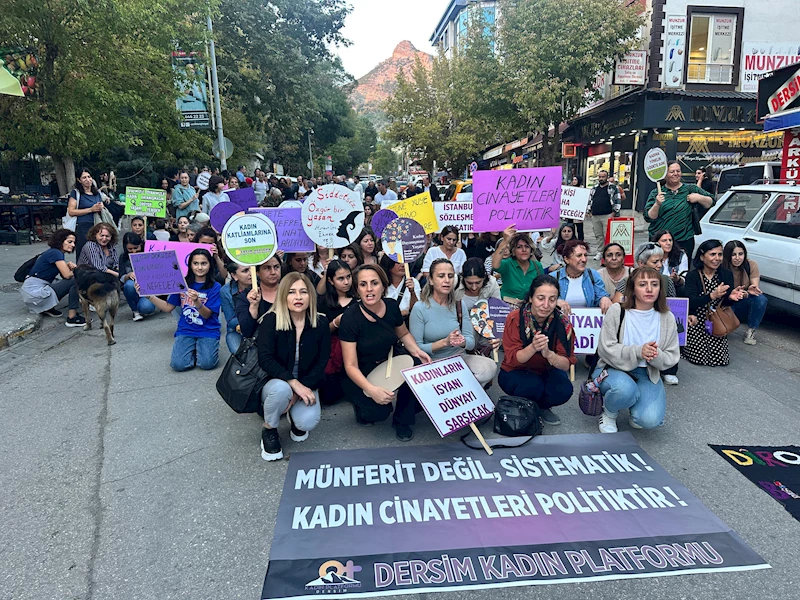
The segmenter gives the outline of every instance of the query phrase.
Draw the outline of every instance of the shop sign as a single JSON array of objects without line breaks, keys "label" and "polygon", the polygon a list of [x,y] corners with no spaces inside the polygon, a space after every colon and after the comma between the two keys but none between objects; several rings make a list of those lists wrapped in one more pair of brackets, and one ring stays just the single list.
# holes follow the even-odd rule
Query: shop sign
[{"label": "shop sign", "polygon": [[508,152],[515,149],[520,147],[528,143],[528,138],[526,137],[521,139],[515,140],[515,141],[505,145],[503,152]]},{"label": "shop sign", "polygon": [[775,114],[787,109],[800,95],[800,68],[794,74],[771,95],[768,99],[770,114]]},{"label": "shop sign", "polygon": [[784,138],[781,173],[781,179],[796,181],[800,179],[800,129],[792,129],[784,132]]},{"label": "shop sign", "polygon": [[742,49],[743,61],[741,79],[741,92],[758,92],[758,81],[771,72],[791,65],[800,62],[800,41],[775,43],[774,41],[766,41],[762,42],[744,42]]},{"label": "shop sign", "polygon": [[616,62],[614,74],[614,85],[645,85],[647,62],[647,51],[631,51]]},{"label": "shop sign", "polygon": [[625,127],[634,122],[635,116],[635,112],[631,111],[614,120],[593,121],[581,126],[580,131],[581,138],[587,140],[603,137],[610,134],[614,129]]},{"label": "shop sign", "polygon": [[652,117],[645,116],[645,121],[652,126],[658,126],[653,122],[658,120],[657,115],[663,115],[663,123],[667,126],[684,123],[715,124],[732,126],[755,122],[755,111],[747,108],[747,105],[729,103],[723,104],[672,103],[664,101],[654,101],[647,104],[645,109]]},{"label": "shop sign", "polygon": [[680,88],[683,84],[683,73],[685,58],[687,21],[687,15],[667,15],[666,36],[664,48],[664,62],[663,83],[665,88]]},{"label": "shop sign", "polygon": [[488,160],[497,157],[503,153],[503,147],[504,146],[500,145],[488,151],[483,154],[483,160]]},{"label": "shop sign", "polygon": [[768,117],[796,108],[800,107],[800,65],[796,64],[775,71],[770,75],[759,80],[758,85],[757,114],[758,123]]}]

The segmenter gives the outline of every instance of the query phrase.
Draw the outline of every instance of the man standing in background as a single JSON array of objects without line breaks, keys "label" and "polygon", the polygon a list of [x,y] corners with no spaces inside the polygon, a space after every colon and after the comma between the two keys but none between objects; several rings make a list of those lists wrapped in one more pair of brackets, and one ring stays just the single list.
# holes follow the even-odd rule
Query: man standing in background
[{"label": "man standing in background", "polygon": [[596,251],[595,260],[600,260],[602,256],[602,249],[605,243],[605,234],[608,220],[621,208],[618,188],[609,184],[608,171],[602,170],[598,173],[599,183],[590,191],[590,199],[587,216],[591,215],[592,226],[596,241]]}]

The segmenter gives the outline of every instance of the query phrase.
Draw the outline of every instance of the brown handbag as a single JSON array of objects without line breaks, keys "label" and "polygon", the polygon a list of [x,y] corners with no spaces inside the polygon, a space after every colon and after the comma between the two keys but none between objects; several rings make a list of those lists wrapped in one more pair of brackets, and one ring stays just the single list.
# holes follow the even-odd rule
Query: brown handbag
[{"label": "brown handbag", "polygon": [[[730,306],[714,305],[716,301],[712,301],[709,305],[709,309],[707,318],[711,325],[711,334],[715,337],[725,337],[740,327],[740,321]],[[705,292],[705,281],[703,281]]]}]

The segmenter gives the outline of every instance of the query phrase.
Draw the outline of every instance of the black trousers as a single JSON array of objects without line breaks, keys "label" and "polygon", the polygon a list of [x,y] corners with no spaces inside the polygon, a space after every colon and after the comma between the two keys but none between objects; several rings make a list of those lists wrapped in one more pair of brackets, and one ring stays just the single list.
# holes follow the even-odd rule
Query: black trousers
[{"label": "black trousers", "polygon": [[415,414],[423,409],[407,384],[403,384],[397,391],[395,405],[389,404],[383,405],[379,404],[364,394],[362,390],[345,375],[342,379],[342,386],[344,393],[344,398],[353,404],[358,422],[373,423],[386,420],[394,409],[393,424],[413,425],[415,421]]},{"label": "black trousers", "polygon": [[685,252],[688,258],[690,271],[692,268],[692,261],[694,252],[695,244],[695,240],[693,236],[690,240],[677,240],[675,241]]}]

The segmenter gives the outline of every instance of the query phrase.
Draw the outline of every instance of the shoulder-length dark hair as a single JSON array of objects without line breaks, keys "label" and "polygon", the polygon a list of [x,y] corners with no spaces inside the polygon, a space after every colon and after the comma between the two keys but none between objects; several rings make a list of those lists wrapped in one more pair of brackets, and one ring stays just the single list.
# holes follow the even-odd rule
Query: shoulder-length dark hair
[{"label": "shoulder-length dark hair", "polygon": [[[733,272],[739,270],[743,270],[749,274],[749,266],[747,249],[743,242],[739,240],[731,240],[724,245],[723,252],[723,267]],[[735,267],[732,263],[732,254],[737,248],[741,248],[744,253],[744,260],[741,267]]]},{"label": "shoulder-length dark hair", "polygon": [[195,249],[188,256],[187,261],[188,271],[186,277],[186,281],[189,286],[193,285],[195,282],[195,275],[191,268],[192,258],[197,255],[203,256],[208,260],[210,267],[204,283],[201,287],[202,290],[207,290],[212,288],[216,282],[216,263],[213,259],[211,253],[205,249]]},{"label": "shoulder-length dark hair", "polygon": [[560,295],[560,285],[557,279],[548,274],[542,274],[534,278],[524,298],[524,304],[528,304],[538,288],[547,285],[554,287],[556,289],[557,295]]},{"label": "shoulder-length dark hair", "polygon": [[370,271],[374,272],[381,282],[383,289],[382,297],[384,297],[388,290],[389,283],[385,272],[379,265],[373,264],[361,264],[353,272],[353,286],[355,289],[356,298],[360,298],[358,291],[359,278],[362,272]]},{"label": "shoulder-length dark hair", "polygon": [[356,239],[354,245],[358,246],[362,251],[363,256],[363,250],[361,247],[361,242],[367,235],[371,236],[375,245],[374,250],[372,256],[376,258],[378,257],[380,249],[380,238],[378,238],[374,232],[371,227],[365,226],[362,231]]},{"label": "shoulder-length dark hair", "polygon": [[137,234],[133,232],[128,232],[123,235],[122,245],[123,251],[121,261],[129,261],[129,253],[127,249],[128,244],[138,246],[143,246],[143,242],[142,237]]},{"label": "shoulder-length dark hair", "polygon": [[467,259],[463,265],[459,284],[466,288],[465,279],[472,276],[478,277],[483,280],[481,287],[481,289],[485,287],[488,284],[489,276],[486,271],[484,261],[477,257],[474,257]]},{"label": "shoulder-length dark hair", "polygon": [[673,242],[671,251],[667,254],[665,256],[669,266],[676,269],[680,264],[683,251],[682,249],[675,239],[673,234],[669,230],[661,229],[652,234],[650,238],[651,242],[657,243],[660,238],[667,234],[671,237]]},{"label": "shoulder-length dark hair", "polygon": [[70,235],[77,238],[75,232],[69,229],[57,229],[51,236],[48,242],[48,247],[56,249],[61,251],[64,243]]},{"label": "shoulder-length dark hair", "polygon": [[[561,246],[567,242],[577,238],[576,235],[576,226],[572,223],[566,222],[561,224],[558,230],[557,239],[555,246],[557,248]],[[567,228],[571,229],[573,234],[571,239],[566,241],[563,237],[563,231]]]},{"label": "shoulder-length dark hair", "polygon": [[[78,190],[79,194],[83,192],[83,187],[80,181],[80,177],[85,173],[88,173],[91,177],[91,173],[88,169],[84,168],[79,171],[79,172],[74,185],[74,189]],[[95,184],[94,180],[92,177],[91,194],[93,195],[98,194],[99,191]],[[78,199],[81,197],[79,195]]]},{"label": "shoulder-length dark hair", "polygon": [[655,310],[660,313],[665,313],[669,311],[666,298],[666,288],[660,273],[656,270],[650,267],[640,267],[633,270],[627,280],[624,293],[625,298],[622,307],[627,310],[636,308],[635,285],[637,280],[648,278],[659,281],[659,293],[656,301],[654,305]]},{"label": "shoulder-length dark hair", "polygon": [[[343,269],[352,274],[352,270],[343,260],[335,259],[330,262],[325,273],[326,282],[325,299],[326,303],[329,307],[338,305],[338,292],[333,285],[333,281],[338,270]],[[346,293],[347,297],[354,298],[356,297],[354,289],[356,284],[352,282],[350,290]]]},{"label": "shoulder-length dark hair", "polygon": [[697,249],[692,264],[693,268],[697,270],[703,269],[704,265],[700,257],[712,249],[723,246],[722,242],[717,239],[710,239],[703,242]]}]

